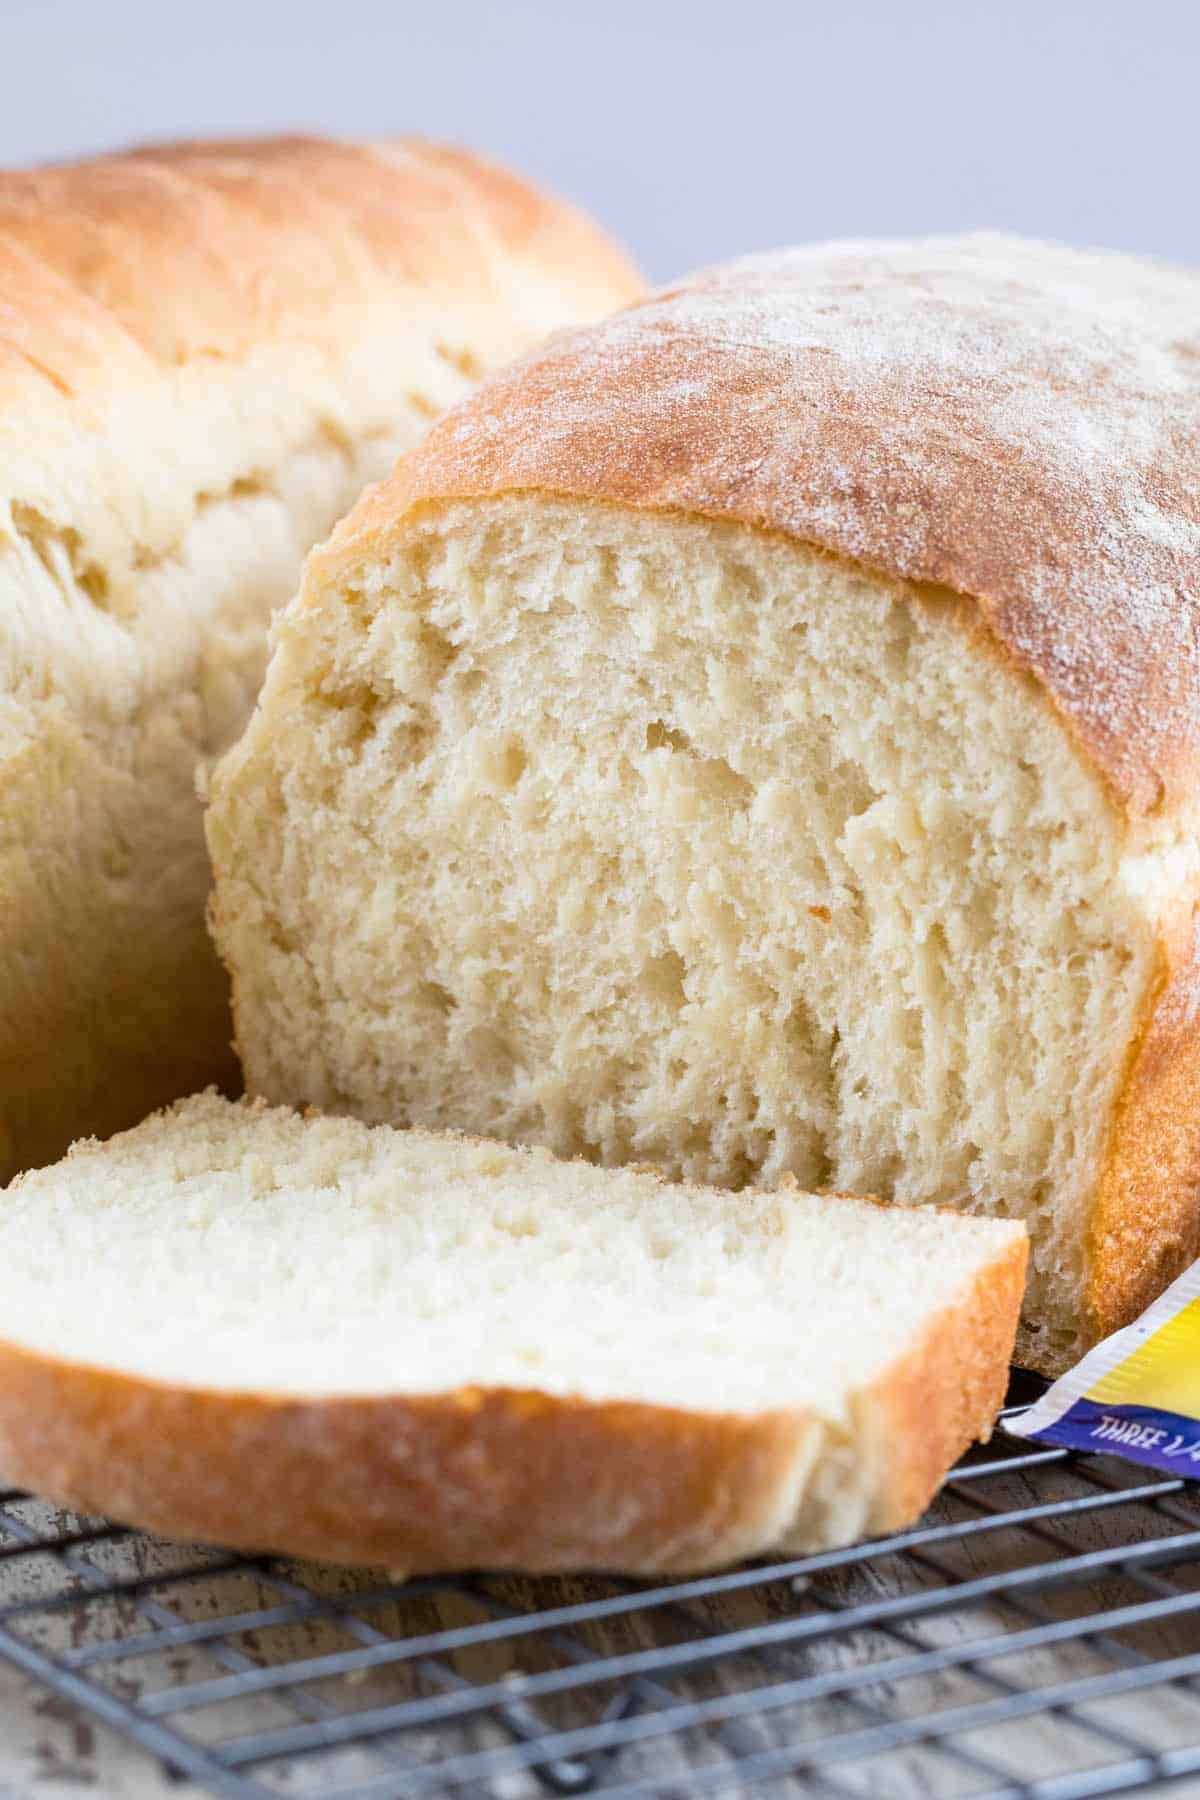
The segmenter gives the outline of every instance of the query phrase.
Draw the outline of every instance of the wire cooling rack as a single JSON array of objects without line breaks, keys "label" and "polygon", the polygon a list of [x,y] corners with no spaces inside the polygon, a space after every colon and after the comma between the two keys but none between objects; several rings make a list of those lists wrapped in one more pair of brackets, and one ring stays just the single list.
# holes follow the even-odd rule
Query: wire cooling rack
[{"label": "wire cooling rack", "polygon": [[[686,1800],[695,1795],[757,1791],[878,1800],[1069,1800],[1134,1791],[1200,1774],[1200,1488],[1111,1460],[1036,1447],[1000,1434],[957,1467],[919,1528],[848,1550],[687,1581],[528,1581],[483,1575],[403,1581],[401,1572],[354,1573],[168,1545],[108,1524],[65,1516],[14,1492],[0,1495],[0,1656],[213,1795],[372,1800],[461,1793],[509,1800],[588,1793]],[[1009,1400],[1028,1402],[1036,1388],[1019,1376]]]}]

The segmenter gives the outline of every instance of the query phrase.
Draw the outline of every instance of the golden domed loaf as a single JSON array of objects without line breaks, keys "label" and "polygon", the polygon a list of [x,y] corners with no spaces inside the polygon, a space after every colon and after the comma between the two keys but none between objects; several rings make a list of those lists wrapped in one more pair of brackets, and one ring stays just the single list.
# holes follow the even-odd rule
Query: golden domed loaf
[{"label": "golden domed loaf", "polygon": [[828,1184],[1027,1221],[1033,1244],[1021,1354],[1048,1371],[1133,1314],[1196,1253],[1200,1215],[1200,1040],[1194,918],[1200,850],[1200,279],[1146,262],[985,236],[896,244],[846,243],[755,258],[702,276],[538,352],[453,412],[317,553],[283,626],[261,709],[222,772],[209,834],[220,873],[214,925],[235,979],[237,1037],[252,1090],[383,1119],[465,1127],[614,1163],[644,1157],[689,1180]]},{"label": "golden domed loaf", "polygon": [[566,208],[472,157],[415,143],[350,146],[291,139],[251,144],[182,145],[59,168],[0,173],[0,1106],[0,1175],[59,1154],[74,1135],[131,1123],[152,1105],[233,1070],[227,986],[203,928],[209,880],[196,776],[244,727],[265,664],[268,615],[294,592],[304,553],[373,479],[479,376],[562,324],[597,316],[638,291],[631,269],[598,232]]},{"label": "golden domed loaf", "polygon": [[1022,1228],[837,1197],[676,1187],[645,1170],[602,1171],[534,1150],[296,1114],[207,1093],[107,1143],[80,1143],[60,1165],[18,1178],[0,1210],[0,1478],[132,1524],[251,1548],[424,1570],[459,1568],[690,1570],[774,1550],[814,1550],[911,1523],[958,1452],[989,1430],[1004,1393],[1026,1254]]}]

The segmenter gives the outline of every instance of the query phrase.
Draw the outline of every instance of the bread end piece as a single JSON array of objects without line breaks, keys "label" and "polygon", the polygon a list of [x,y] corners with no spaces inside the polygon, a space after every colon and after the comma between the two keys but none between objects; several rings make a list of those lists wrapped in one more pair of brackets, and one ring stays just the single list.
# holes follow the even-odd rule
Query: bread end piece
[{"label": "bread end piece", "polygon": [[1024,1281],[1027,1240],[1016,1225],[961,1298],[932,1318],[918,1343],[854,1405],[845,1431],[796,1409],[740,1415],[477,1386],[440,1394],[303,1399],[172,1386],[0,1344],[0,1466],[5,1478],[86,1513],[102,1513],[167,1535],[340,1563],[397,1566],[414,1575],[474,1567],[544,1573],[589,1569],[660,1575],[699,1571],[770,1553],[808,1554],[904,1527],[919,1517],[951,1463],[975,1439],[987,1436],[1002,1402]]}]

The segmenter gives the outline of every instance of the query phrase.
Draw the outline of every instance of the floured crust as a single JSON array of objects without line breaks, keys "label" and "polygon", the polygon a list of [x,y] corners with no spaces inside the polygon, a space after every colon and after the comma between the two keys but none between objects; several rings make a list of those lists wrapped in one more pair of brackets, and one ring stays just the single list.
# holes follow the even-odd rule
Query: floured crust
[{"label": "floured crust", "polygon": [[442,1395],[301,1400],[180,1388],[66,1362],[0,1342],[0,1469],[4,1477],[70,1506],[176,1536],[348,1563],[380,1563],[413,1573],[472,1567],[549,1571],[589,1568],[668,1573],[707,1568],[777,1548],[818,1549],[853,1536],[862,1518],[872,1530],[894,1529],[919,1515],[948,1467],[974,1437],[987,1436],[1001,1402],[1019,1306],[1027,1246],[1020,1237],[1004,1247],[960,1302],[946,1309],[860,1409],[843,1509],[806,1513],[804,1496],[830,1443],[827,1428],[810,1415],[784,1410],[754,1415],[691,1412],[646,1404],[558,1398],[536,1391],[467,1389]]},{"label": "floured crust", "polygon": [[1189,804],[1200,758],[1200,487],[1194,474],[1200,452],[1200,278],[1132,259],[985,236],[891,244],[838,244],[747,259],[636,304],[606,323],[555,339],[441,421],[423,447],[344,521],[326,553],[328,569],[378,547],[412,509],[432,502],[531,491],[700,515],[780,532],[890,574],[947,588],[971,599],[1009,656],[1039,681],[1131,819]]}]

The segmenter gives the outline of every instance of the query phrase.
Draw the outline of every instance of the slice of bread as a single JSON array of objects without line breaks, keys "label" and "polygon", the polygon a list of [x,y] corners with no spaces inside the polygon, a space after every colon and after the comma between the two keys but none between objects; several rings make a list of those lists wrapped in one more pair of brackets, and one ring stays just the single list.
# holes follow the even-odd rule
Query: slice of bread
[{"label": "slice of bread", "polygon": [[0,1477],[132,1524],[252,1548],[429,1571],[447,1568],[694,1570],[771,1550],[811,1550],[905,1524],[920,1514],[952,1459],[991,1425],[1003,1394],[1026,1258],[1023,1228],[835,1196],[674,1186],[647,1169],[607,1171],[533,1150],[228,1102],[209,1091],[104,1144],[78,1143],[60,1165],[18,1178],[0,1206]]},{"label": "slice of bread", "polygon": [[1200,1251],[1200,489],[1195,476],[1200,280],[1134,260],[975,237],[904,244],[840,244],[752,259],[692,280],[535,352],[452,412],[311,558],[301,593],[285,612],[259,713],[217,777],[208,828],[218,876],[213,926],[234,978],[236,1036],[251,1092],[394,1124],[470,1130],[613,1164],[646,1158],[686,1181],[842,1189],[1027,1221],[1032,1238],[1021,1359],[1052,1372],[1133,1316]]}]

